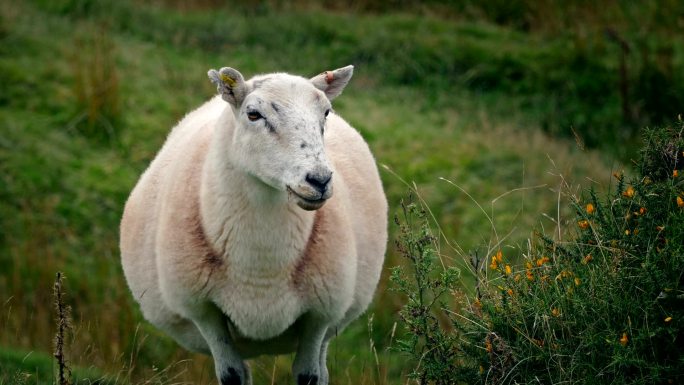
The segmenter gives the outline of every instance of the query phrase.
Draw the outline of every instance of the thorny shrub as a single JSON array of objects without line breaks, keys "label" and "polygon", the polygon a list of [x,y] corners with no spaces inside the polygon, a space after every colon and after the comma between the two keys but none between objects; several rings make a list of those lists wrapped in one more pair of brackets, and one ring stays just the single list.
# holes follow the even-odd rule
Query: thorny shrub
[{"label": "thorny shrub", "polygon": [[681,120],[672,126],[645,130],[643,150],[635,168],[638,176],[630,179],[617,172],[615,189],[602,198],[592,189],[572,203],[577,213],[565,241],[555,240],[544,234],[537,234],[521,259],[513,260],[499,251],[483,260],[473,257],[477,294],[468,296],[469,290],[458,282],[456,270],[439,266],[438,241],[431,231],[425,213],[414,203],[405,204],[398,245],[408,264],[393,271],[394,287],[408,299],[400,315],[406,333],[398,348],[413,358],[416,367],[411,375],[419,384],[684,384],[684,166],[684,124]]}]

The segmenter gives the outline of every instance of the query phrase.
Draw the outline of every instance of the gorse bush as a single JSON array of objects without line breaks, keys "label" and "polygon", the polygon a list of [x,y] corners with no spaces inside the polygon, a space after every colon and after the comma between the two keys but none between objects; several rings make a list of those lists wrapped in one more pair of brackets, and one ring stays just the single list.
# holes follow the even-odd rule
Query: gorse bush
[{"label": "gorse bush", "polygon": [[[555,240],[544,234],[537,235],[519,261],[512,260],[499,250],[485,260],[474,259],[473,266],[477,276],[477,294],[469,296],[458,286],[449,269],[443,271],[436,265],[438,245],[419,207],[409,203],[398,244],[414,271],[410,275],[405,268],[396,268],[393,275],[396,288],[407,296],[408,302],[400,314],[409,335],[401,342],[400,349],[412,355],[417,364],[413,375],[420,383],[547,384],[678,384],[684,381],[684,180],[681,174],[684,162],[684,124],[680,121],[674,126],[646,130],[644,147],[637,165],[638,176],[630,179],[616,172],[616,188],[602,199],[593,190],[572,203],[577,211],[566,241]],[[422,227],[416,231],[416,220]]]},{"label": "gorse bush", "polygon": [[[422,369],[411,374],[423,384],[428,380],[433,380],[439,383],[450,383],[453,376],[452,369],[445,367],[444,363],[448,363],[458,359],[461,352],[454,348],[458,343],[458,336],[441,327],[440,316],[432,311],[437,305],[444,309],[447,305],[444,301],[445,294],[453,290],[460,276],[460,270],[453,267],[446,268],[439,274],[435,276],[437,255],[436,241],[425,221],[425,213],[414,203],[402,204],[404,223],[400,225],[401,240],[397,244],[400,254],[409,260],[413,268],[413,280],[407,280],[401,267],[395,267],[390,278],[396,285],[394,289],[406,295],[407,303],[399,314],[408,334],[406,338],[398,340],[397,350],[413,355],[424,362]],[[413,223],[416,218],[421,219],[418,224]],[[469,375],[460,372],[458,377]]]}]

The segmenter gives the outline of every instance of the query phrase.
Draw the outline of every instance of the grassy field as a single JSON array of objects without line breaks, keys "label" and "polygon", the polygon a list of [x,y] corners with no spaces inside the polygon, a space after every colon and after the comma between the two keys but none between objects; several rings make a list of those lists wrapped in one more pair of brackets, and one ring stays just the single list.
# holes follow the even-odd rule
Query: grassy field
[{"label": "grassy field", "polygon": [[[118,258],[118,225],[125,198],[178,119],[215,93],[205,74],[210,67],[233,66],[246,75],[283,70],[307,76],[349,64],[357,66],[351,84],[333,107],[364,135],[377,158],[393,216],[412,184],[432,209],[448,241],[457,246],[461,257],[449,263],[463,265],[470,250],[488,251],[501,246],[515,256],[535,228],[557,234],[569,210],[564,199],[586,186],[608,189],[612,170],[628,168],[638,127],[674,117],[671,106],[682,106],[683,43],[661,38],[683,21],[672,15],[677,2],[663,2],[663,8],[648,5],[554,8],[550,2],[515,19],[502,19],[496,8],[481,8],[467,1],[456,5],[400,5],[393,12],[359,1],[351,11],[301,2],[251,7],[217,5],[215,1],[102,2],[86,0],[22,1],[0,0],[0,384],[16,383],[16,372],[25,371],[24,384],[48,383],[45,355],[51,353],[54,330],[52,287],[56,271],[65,272],[68,301],[73,310],[73,328],[67,356],[75,367],[94,368],[117,383],[214,383],[211,360],[185,352],[143,320],[126,287]],[[331,376],[339,384],[401,383],[411,363],[388,350],[393,340],[396,312],[404,300],[390,290],[384,273],[373,307],[337,339],[330,351]],[[259,359],[252,364],[257,383],[287,383],[291,357]],[[631,44],[627,94],[620,89],[620,45],[605,36],[607,27]],[[399,263],[391,240],[386,267]],[[659,83],[658,96],[669,95],[665,102],[653,100]],[[577,17],[578,23],[569,25],[567,16]]]}]

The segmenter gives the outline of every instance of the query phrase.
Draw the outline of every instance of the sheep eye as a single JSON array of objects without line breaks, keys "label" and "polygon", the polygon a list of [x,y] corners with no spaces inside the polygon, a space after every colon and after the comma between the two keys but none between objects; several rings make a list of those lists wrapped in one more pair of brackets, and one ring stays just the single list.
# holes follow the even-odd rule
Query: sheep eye
[{"label": "sheep eye", "polygon": [[328,116],[330,112],[330,109],[329,109],[325,111],[325,117],[329,117]]},{"label": "sheep eye", "polygon": [[250,121],[256,121],[263,118],[263,117],[259,112],[255,111],[251,111],[247,113],[247,116]]}]

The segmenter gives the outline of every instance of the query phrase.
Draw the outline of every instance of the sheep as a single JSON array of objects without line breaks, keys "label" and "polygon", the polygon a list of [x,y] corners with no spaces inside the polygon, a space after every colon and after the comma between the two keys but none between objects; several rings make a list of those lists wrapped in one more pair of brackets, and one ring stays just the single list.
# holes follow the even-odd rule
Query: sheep
[{"label": "sheep", "polygon": [[216,375],[221,385],[251,384],[251,375],[245,360],[259,355],[295,353],[292,370],[296,385],[329,383],[325,357],[329,341],[368,308],[379,280],[387,244],[387,203],[374,158],[360,134],[331,110],[331,101],[341,93],[353,74],[353,65],[308,78],[282,73],[261,75],[245,81],[240,71],[227,67],[207,72],[219,94],[182,119],[169,135],[166,142],[134,188],[125,205],[120,231],[121,260],[127,282],[146,319],[189,350],[213,356]]}]

